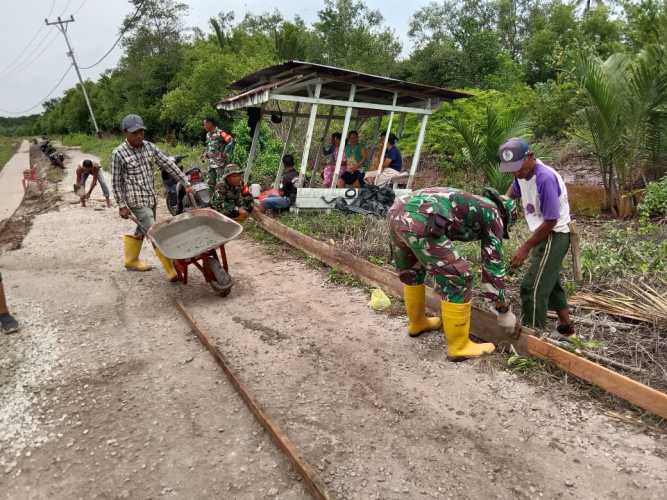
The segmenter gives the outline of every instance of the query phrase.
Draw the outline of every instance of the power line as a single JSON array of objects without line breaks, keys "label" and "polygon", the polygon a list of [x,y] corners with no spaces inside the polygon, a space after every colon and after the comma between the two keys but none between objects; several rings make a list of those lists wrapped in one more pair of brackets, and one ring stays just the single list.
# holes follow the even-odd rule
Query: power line
[{"label": "power line", "polygon": [[[83,67],[79,68],[85,70],[91,69],[101,63],[115,48],[120,42],[125,34],[126,30],[122,30],[119,36],[109,50],[97,61],[91,65]],[[145,1],[138,6],[133,15],[131,20],[128,22],[128,26],[136,20],[140,16],[140,12],[145,2]]]},{"label": "power line", "polygon": [[[51,45],[51,43],[55,37],[55,32],[51,32],[47,31],[37,45],[31,49],[30,54],[24,54],[24,59],[11,67],[6,69],[0,76],[5,77],[9,72],[14,72],[29,67],[41,57]],[[67,10],[72,0],[68,0],[64,7],[59,15],[60,16]],[[25,59],[29,59],[28,63]],[[42,44],[46,41],[45,45]],[[40,53],[37,53],[38,49]]]},{"label": "power line", "polygon": [[[17,61],[23,56],[25,52],[32,44],[36,40],[38,36],[43,30],[45,28],[44,25],[40,25],[40,26],[28,43],[25,46],[8,65],[3,68],[0,72],[0,74],[5,74],[6,70],[14,66]],[[55,7],[56,0],[52,0],[51,8],[47,17],[50,17]],[[38,45],[42,43],[44,36]]]},{"label": "power line", "polygon": [[71,63],[65,72],[54,86],[47,95],[43,98],[36,104],[31,107],[24,110],[16,111],[6,110],[0,108],[0,112],[11,114],[22,115],[36,108],[44,103],[58,88],[72,69],[73,65]]},{"label": "power line", "polygon": [[[83,0],[79,7],[73,12],[73,15],[78,13],[84,6],[87,2],[87,0]],[[49,17],[48,15],[47,17]]]}]

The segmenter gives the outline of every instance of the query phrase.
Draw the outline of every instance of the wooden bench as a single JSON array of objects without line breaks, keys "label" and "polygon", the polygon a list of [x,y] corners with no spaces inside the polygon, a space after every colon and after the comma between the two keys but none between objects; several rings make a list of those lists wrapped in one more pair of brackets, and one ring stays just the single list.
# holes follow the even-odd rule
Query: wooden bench
[{"label": "wooden bench", "polygon": [[[355,199],[358,194],[358,189],[354,188],[337,188],[332,190],[328,188],[298,188],[296,201],[292,208],[301,209],[330,209],[334,208],[333,199],[340,197],[345,197],[347,193],[351,195],[355,191],[355,196],[349,198],[349,202]],[[404,189],[394,189],[396,196],[401,196],[410,193],[412,190]],[[331,204],[326,202],[331,200]]]}]

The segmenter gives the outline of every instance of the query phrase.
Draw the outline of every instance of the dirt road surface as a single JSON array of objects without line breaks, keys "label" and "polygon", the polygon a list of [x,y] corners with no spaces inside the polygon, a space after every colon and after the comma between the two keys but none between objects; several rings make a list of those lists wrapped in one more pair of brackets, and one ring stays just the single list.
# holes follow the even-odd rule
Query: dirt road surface
[{"label": "dirt road surface", "polygon": [[23,190],[21,182],[23,175],[23,171],[29,167],[29,146],[28,141],[23,140],[17,152],[0,171],[0,221],[9,218],[19,206],[23,197]]},{"label": "dirt road surface", "polygon": [[[403,319],[372,313],[365,291],[327,284],[325,273],[285,253],[275,252],[244,238],[229,244],[228,252],[236,284],[229,298],[218,299],[197,274],[186,287],[166,283],[160,270],[139,274],[122,270],[120,236],[132,226],[98,202],[83,210],[68,193],[61,209],[37,216],[22,248],[0,256],[11,305],[24,326],[20,334],[0,338],[0,498],[270,498],[293,499],[308,498],[302,484],[171,305],[178,296],[222,350],[259,401],[318,470],[334,498],[663,498],[667,487],[667,439],[609,419],[594,403],[558,397],[503,371],[493,371],[487,361],[446,362],[440,334],[432,333],[410,340]],[[71,186],[71,168],[83,155],[70,150],[69,175],[62,186]],[[157,260],[146,247],[142,255],[157,266]]]}]

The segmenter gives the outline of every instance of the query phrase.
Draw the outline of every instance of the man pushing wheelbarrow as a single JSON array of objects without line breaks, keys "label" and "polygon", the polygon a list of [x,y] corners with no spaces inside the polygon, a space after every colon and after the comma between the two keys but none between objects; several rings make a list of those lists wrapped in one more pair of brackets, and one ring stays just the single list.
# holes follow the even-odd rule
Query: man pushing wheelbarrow
[{"label": "man pushing wheelbarrow", "polygon": [[[174,162],[153,144],[144,140],[145,127],[142,118],[134,113],[123,117],[121,127],[127,139],[112,152],[112,184],[115,199],[119,207],[119,216],[127,220],[132,214],[139,223],[134,235],[124,235],[125,268],[134,271],[148,271],[152,267],[139,259],[145,234],[155,222],[156,216],[157,195],[155,188],[154,173],[156,166],[178,179],[186,186],[186,192],[191,193],[192,189],[186,177]],[[155,251],[166,272],[169,281],[178,281],[178,276],[172,262],[155,246]]]}]

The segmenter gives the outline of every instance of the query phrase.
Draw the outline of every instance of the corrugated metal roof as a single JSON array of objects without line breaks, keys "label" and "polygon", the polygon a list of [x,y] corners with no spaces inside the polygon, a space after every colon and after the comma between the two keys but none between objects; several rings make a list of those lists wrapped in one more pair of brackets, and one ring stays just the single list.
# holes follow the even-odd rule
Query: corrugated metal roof
[{"label": "corrugated metal roof", "polygon": [[363,93],[365,100],[386,101],[395,92],[399,93],[398,105],[408,106],[421,99],[448,100],[471,97],[470,94],[433,86],[409,82],[383,76],[373,75],[361,72],[330,66],[300,61],[289,61],[282,64],[271,66],[250,74],[231,84],[231,88],[241,92],[240,94],[228,97],[218,103],[218,108],[230,110],[260,104],[267,101],[271,90],[293,80],[297,81],[306,77],[324,79],[327,83],[323,92],[324,96],[328,92],[346,92],[350,84],[356,84],[360,89],[358,93]]}]

